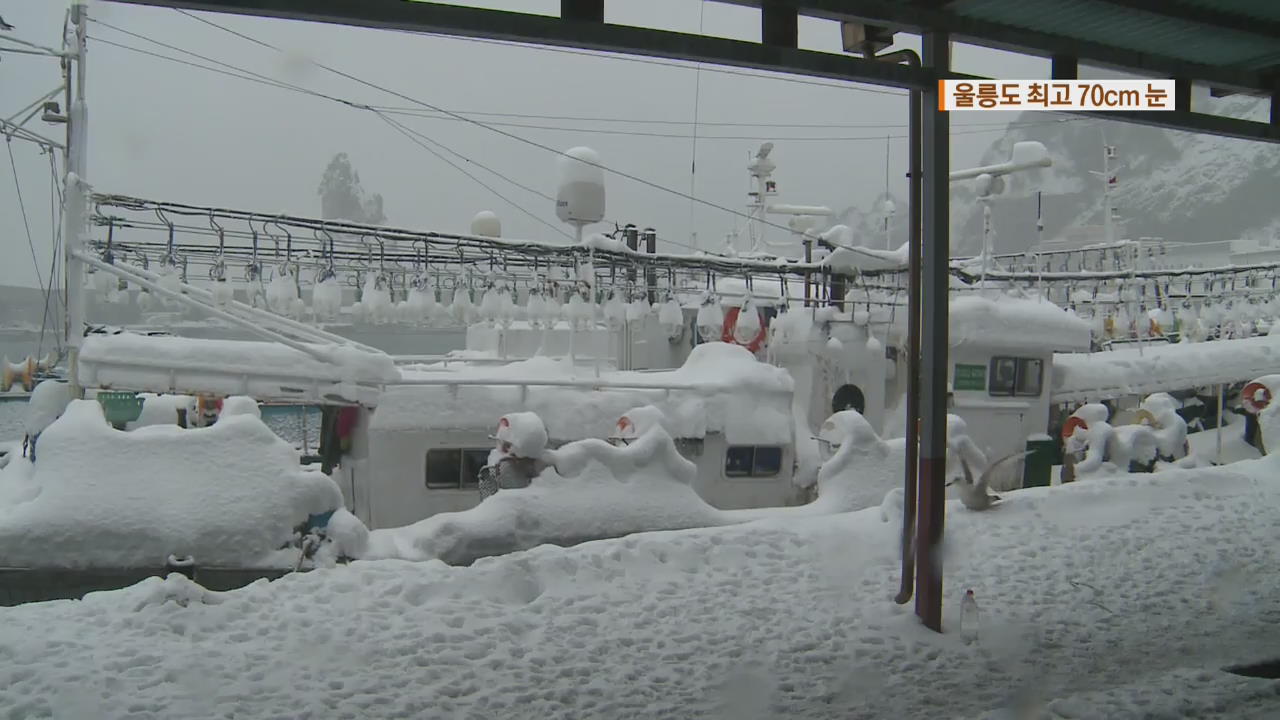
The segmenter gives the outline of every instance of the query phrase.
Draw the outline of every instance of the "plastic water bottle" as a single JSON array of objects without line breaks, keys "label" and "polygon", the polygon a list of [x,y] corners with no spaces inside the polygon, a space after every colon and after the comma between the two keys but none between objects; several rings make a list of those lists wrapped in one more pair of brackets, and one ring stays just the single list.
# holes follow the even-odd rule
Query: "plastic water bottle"
[{"label": "plastic water bottle", "polygon": [[975,642],[978,636],[980,627],[980,612],[972,589],[968,589],[961,603],[961,631],[962,639],[968,644]]}]

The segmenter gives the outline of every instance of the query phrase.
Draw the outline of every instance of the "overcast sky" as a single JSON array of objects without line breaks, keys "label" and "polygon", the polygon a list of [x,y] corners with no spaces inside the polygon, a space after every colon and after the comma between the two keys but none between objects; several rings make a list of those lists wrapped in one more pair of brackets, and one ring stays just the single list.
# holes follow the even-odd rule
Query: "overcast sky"
[{"label": "overcast sky", "polygon": [[[906,93],[877,87],[713,68],[697,71],[693,65],[301,22],[209,14],[201,16],[289,52],[278,54],[171,10],[95,1],[90,16],[124,30],[291,84],[367,104],[415,108],[414,103],[330,74],[310,62],[314,60],[435,106],[455,111],[649,121],[632,123],[485,115],[480,121],[543,126],[501,129],[558,149],[587,144],[600,154],[602,164],[684,193],[690,192],[693,118],[699,119],[693,195],[740,211],[746,200],[746,159],[764,139],[773,140],[781,200],[794,203],[868,207],[885,188],[886,135],[905,136]],[[317,183],[334,153],[348,152],[367,191],[383,193],[389,225],[465,232],[475,211],[490,209],[500,214],[506,235],[553,240],[560,236],[399,134],[376,115],[326,100],[193,68],[108,45],[105,40],[205,65],[210,63],[92,23],[88,77],[90,114],[88,178],[96,190],[183,202],[318,216]],[[606,175],[608,219],[658,227],[661,235],[686,244],[695,230],[702,247],[717,247],[741,220],[618,176]],[[462,156],[554,196],[556,179],[553,153],[457,120],[396,117]],[[606,21],[636,25],[759,40],[759,15],[752,9],[695,0],[609,0]],[[14,155],[43,276],[48,274],[50,202],[48,161],[30,144],[14,141]],[[56,60],[6,53],[0,63],[0,116],[7,117],[61,82]],[[0,179],[0,284],[36,285],[12,175],[6,167]],[[61,1],[5,0],[0,5],[17,38],[57,47],[65,6]],[[1008,78],[1045,76],[1047,61],[961,45],[954,50],[957,70]],[[1009,113],[984,113],[953,119],[953,164],[972,164],[1011,118]],[[448,156],[519,206],[558,228],[552,203],[455,156]],[[839,25],[802,17],[801,44],[807,49],[840,52]],[[889,139],[891,190],[905,192],[906,139]],[[495,0],[463,4],[557,14],[559,0]],[[36,121],[31,128],[60,138],[62,130]],[[830,127],[767,127],[789,123]]]}]

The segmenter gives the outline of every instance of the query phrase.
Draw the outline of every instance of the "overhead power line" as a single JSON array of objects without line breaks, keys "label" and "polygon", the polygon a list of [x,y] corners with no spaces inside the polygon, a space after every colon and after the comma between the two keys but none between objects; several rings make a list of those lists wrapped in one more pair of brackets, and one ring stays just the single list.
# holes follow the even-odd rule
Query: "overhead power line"
[{"label": "overhead power line", "polygon": [[[468,117],[319,62],[313,61],[316,66],[331,73],[413,104],[476,126],[536,148],[561,156],[560,150],[484,122]],[[735,216],[759,222],[764,225],[791,232],[789,227],[758,218],[753,218],[747,213],[712,202],[600,163],[580,160],[585,164],[663,192],[707,206]],[[257,45],[284,54],[284,49],[183,10],[177,9],[180,13]]]}]

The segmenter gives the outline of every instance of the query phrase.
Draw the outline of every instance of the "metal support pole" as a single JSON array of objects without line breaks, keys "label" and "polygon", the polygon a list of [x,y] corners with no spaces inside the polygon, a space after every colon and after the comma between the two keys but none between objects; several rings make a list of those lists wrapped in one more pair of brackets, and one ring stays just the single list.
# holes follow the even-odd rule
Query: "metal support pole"
[{"label": "metal support pole", "polygon": [[1175,106],[1175,110],[1185,112],[1192,112],[1192,82],[1190,78],[1175,78],[1174,100]]},{"label": "metal support pole", "polygon": [[[940,546],[943,535],[945,506],[946,402],[948,361],[949,225],[949,117],[938,109],[938,87],[932,84],[923,93],[923,149],[924,181],[922,271],[922,364],[921,431],[916,546],[916,613],[927,627],[941,633],[942,603],[942,572]],[[944,33],[927,33],[922,38],[923,64],[930,71],[941,74],[949,69],[949,36]]]},{"label": "metal support pole", "polygon": [[604,0],[561,0],[561,18],[568,20],[602,23],[604,18]]},{"label": "metal support pole", "polygon": [[[645,272],[645,280],[648,296],[648,300],[651,305],[657,302],[656,284],[657,280],[656,268],[651,263],[647,265]],[[655,228],[646,228],[643,233],[643,238],[645,242],[645,252],[651,255],[655,255],[657,251],[656,247],[657,237]]]},{"label": "metal support pole", "polygon": [[[813,284],[811,278],[812,270],[805,272],[804,278],[803,301],[803,306],[808,308],[811,304],[811,299],[813,292]],[[807,235],[802,239],[804,254],[804,261],[806,265],[811,265],[813,261],[813,236]]]},{"label": "metal support pole", "polygon": [[76,254],[86,246],[88,205],[87,168],[87,106],[84,93],[85,81],[85,51],[87,16],[87,6],[84,0],[78,0],[71,7],[74,48],[69,61],[67,82],[69,103],[64,207],[63,211],[66,306],[64,333],[69,356],[70,389],[73,397],[81,397],[83,390],[78,381],[78,358],[84,335],[85,321],[85,266]]},{"label": "metal support pole", "polygon": [[[913,89],[910,93],[909,116],[909,191],[908,195],[909,237],[908,347],[907,356],[906,434],[902,545],[902,572],[899,592],[894,601],[900,604],[906,604],[912,598],[915,567],[913,541],[916,525],[920,424],[920,377],[921,309],[922,187],[921,152],[922,148],[921,125],[923,104],[921,90]],[[913,63],[919,65],[918,56]]]},{"label": "metal support pole", "polygon": [[1074,56],[1056,54],[1051,57],[1051,78],[1057,80],[1078,79],[1078,59]]},{"label": "metal support pole", "polygon": [[[798,47],[798,12],[795,7],[777,0],[765,0],[761,5],[761,42],[765,45],[793,48]],[[762,195],[760,201],[765,202]]]},{"label": "metal support pole", "polygon": [[1220,383],[1217,388],[1217,393],[1218,397],[1217,408],[1216,437],[1216,462],[1219,466],[1223,463],[1222,446],[1222,427],[1224,419],[1225,402],[1224,385]]}]

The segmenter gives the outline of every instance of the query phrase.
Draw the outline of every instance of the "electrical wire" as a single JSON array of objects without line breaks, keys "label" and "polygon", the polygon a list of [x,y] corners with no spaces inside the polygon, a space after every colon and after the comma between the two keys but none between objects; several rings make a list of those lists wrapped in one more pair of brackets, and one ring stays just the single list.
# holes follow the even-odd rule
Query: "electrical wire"
[{"label": "electrical wire", "polygon": [[[498,128],[498,123],[486,123],[434,105],[321,63],[315,62],[316,66],[331,73],[376,90],[415,104],[456,121],[465,122],[548,152],[561,155],[561,151],[544,144]],[[344,99],[281,82],[270,77],[246,70],[215,60],[121,29],[100,21],[94,21],[107,27],[179,52],[186,53],[245,74],[276,87],[288,89],[341,103],[350,107],[376,112],[373,106]],[[626,172],[614,169],[599,163],[585,162],[602,170],[647,186],[721,211],[734,216],[750,220],[749,214],[662,185]],[[189,17],[255,44],[280,53],[285,52],[278,47],[182,10],[177,11]],[[789,231],[784,225],[761,219],[760,224]],[[870,136],[862,139],[880,139],[880,136]],[[574,129],[578,132],[591,132],[588,130]],[[545,128],[545,129],[568,130],[563,128]]]},{"label": "electrical wire", "polygon": [[12,148],[12,143],[11,139],[6,139],[6,146],[10,162],[18,201],[31,255],[39,286],[43,293],[45,287],[32,235],[21,187],[20,181]]},{"label": "electrical wire", "polygon": [[[562,157],[563,153],[555,148],[472,118],[467,117],[322,63],[313,61],[316,66],[331,73],[413,104],[441,113],[522,143]],[[704,205],[728,214],[750,220],[752,216],[741,211],[674,189],[627,172],[615,169],[598,162],[578,160],[584,164],[663,192]],[[282,54],[286,51],[278,47],[203,18],[197,18],[202,22],[258,45]],[[789,227],[758,217],[760,224],[791,232]],[[191,17],[196,17],[182,10],[176,10]]]},{"label": "electrical wire", "polygon": [[[516,113],[459,112],[451,110],[446,113],[401,107],[367,104],[290,84],[220,61],[208,60],[226,68],[233,68],[235,72],[189,61],[131,46],[96,36],[90,36],[91,40],[120,49],[246,81],[340,103],[356,109],[378,112],[391,115],[456,122],[467,122],[466,115],[560,119],[593,122],[673,123],[677,121],[638,120],[632,121],[621,118],[528,115]],[[696,139],[694,134],[635,130],[620,130],[601,128],[573,127],[496,121],[488,121],[488,126],[571,133],[661,138],[684,140]],[[796,135],[702,135],[695,136],[697,140],[719,141],[840,142],[881,140],[885,135],[814,136]],[[1011,128],[1030,127],[1060,123],[1086,121],[1091,119],[1078,117],[1036,122],[969,123],[954,127],[985,127],[981,130],[954,130],[951,135],[960,135],[1003,132]],[[849,127],[884,128],[902,128],[906,125],[883,123],[862,125],[810,124],[789,125],[785,124],[711,123],[699,122],[703,125],[750,127],[790,127],[815,129]],[[204,56],[162,44],[166,47],[200,58]],[[894,139],[906,139],[908,134],[888,135]],[[677,124],[688,125],[684,120]]]},{"label": "electrical wire", "polygon": [[[602,53],[502,40],[446,35],[438,33],[392,30],[398,33],[417,36],[429,36],[474,43],[495,45],[574,55],[594,58],[637,63],[687,70],[692,69],[690,65],[677,62],[609,53]],[[908,97],[908,91],[871,88],[810,80],[783,75],[756,73],[712,66],[704,68],[703,71],[803,85],[808,85],[875,94]],[[174,8],[180,13],[205,24],[265,47],[273,48],[266,43],[180,8]]]},{"label": "electrical wire", "polygon": [[527,216],[549,228],[555,232],[571,239],[574,237],[563,229],[552,224],[501,193],[462,167],[447,158],[408,132],[404,126],[396,121],[384,115],[377,113],[380,118],[390,126],[409,140],[456,170],[462,173],[500,199]]}]

